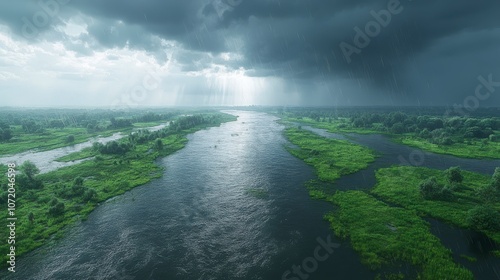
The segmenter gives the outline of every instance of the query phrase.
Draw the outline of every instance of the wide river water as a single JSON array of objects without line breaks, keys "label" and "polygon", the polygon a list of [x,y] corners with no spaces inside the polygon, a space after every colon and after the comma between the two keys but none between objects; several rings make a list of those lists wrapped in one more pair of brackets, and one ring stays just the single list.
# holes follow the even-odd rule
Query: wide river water
[{"label": "wide river water", "polygon": [[[16,264],[16,274],[0,272],[1,279],[267,279],[282,279],[282,275],[293,267],[317,258],[315,251],[319,248],[324,261],[314,261],[318,266],[310,268],[306,279],[373,279],[375,274],[361,264],[359,256],[351,249],[348,241],[337,240],[322,217],[334,207],[325,202],[310,199],[303,182],[315,178],[313,169],[289,154],[283,147],[288,143],[282,136],[283,126],[276,123],[274,117],[261,113],[241,111],[230,111],[239,116],[238,120],[191,134],[187,147],[157,162],[165,168],[163,176],[102,204],[91,213],[87,220],[70,228],[63,238],[21,257]],[[438,235],[446,246],[458,252],[479,258],[476,263],[468,263],[455,254],[456,259],[472,270],[478,279],[500,279],[497,272],[500,261],[484,254],[484,248],[495,246],[482,236],[476,237],[475,233],[459,230],[434,220],[429,220],[434,233]],[[407,157],[412,153],[415,162],[414,150],[391,142],[381,135],[355,136],[352,141],[375,148],[381,155],[368,169],[345,177],[338,181],[339,188],[370,188],[374,182],[373,169],[401,163],[399,156]],[[426,154],[422,165],[442,169],[459,164],[465,169],[491,174],[494,166],[500,166],[498,161],[464,160],[452,157]],[[321,244],[330,238],[339,245],[328,254]],[[316,129],[319,134],[331,137],[336,136]],[[290,273],[288,280],[302,279]]]}]

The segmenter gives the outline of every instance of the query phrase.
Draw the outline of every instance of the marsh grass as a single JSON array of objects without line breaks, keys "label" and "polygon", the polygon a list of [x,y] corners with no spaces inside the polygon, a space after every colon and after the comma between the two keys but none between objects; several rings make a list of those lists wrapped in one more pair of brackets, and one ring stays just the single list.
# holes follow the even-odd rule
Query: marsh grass
[{"label": "marsh grass", "polygon": [[392,207],[361,191],[339,192],[328,199],[338,206],[338,210],[329,214],[325,217],[331,224],[332,228],[339,237],[349,238],[354,249],[360,253],[363,262],[374,270],[385,265],[392,265],[402,260],[419,268],[419,279],[473,279],[472,273],[464,268],[453,262],[451,251],[445,248],[437,237],[430,232],[428,223],[421,219],[414,210],[396,207]]},{"label": "marsh grass", "polygon": [[[435,177],[438,183],[443,185],[447,183],[443,171],[439,170],[422,167],[400,166],[380,169],[376,172],[377,183],[371,192],[385,201],[393,203],[403,207],[417,211],[419,213],[433,217],[450,223],[462,228],[467,228],[467,212],[477,206],[486,203],[477,196],[477,191],[490,182],[490,177],[485,175],[467,171],[461,171],[464,178],[460,188],[456,188],[453,192],[455,199],[451,201],[431,200],[424,199],[420,193],[419,185],[421,181],[430,177]],[[500,232],[483,231],[484,233],[500,244]],[[492,206],[500,211],[500,203],[496,203]]]},{"label": "marsh grass", "polygon": [[[352,246],[361,256],[363,263],[373,269],[396,271],[401,270],[404,264],[414,266],[418,279],[473,279],[472,273],[453,262],[451,251],[443,246],[438,238],[431,233],[429,224],[419,216],[418,209],[399,207],[396,202],[388,204],[378,199],[381,194],[377,192],[377,197],[362,191],[339,191],[334,189],[334,182],[342,176],[356,172],[367,167],[376,157],[374,152],[361,146],[346,141],[325,138],[308,131],[296,128],[286,128],[285,135],[296,148],[286,147],[289,152],[315,168],[318,179],[305,182],[311,198],[326,200],[336,205],[336,210],[326,215],[325,219],[329,221],[333,230],[338,237],[350,239]],[[402,272],[379,274],[379,278],[390,279],[404,279],[403,274],[408,275],[406,270]],[[387,174],[387,178],[393,178],[402,186],[406,186],[407,178],[403,177],[397,172]],[[422,170],[411,174],[419,177],[417,185],[422,179],[435,173],[429,170]],[[463,189],[465,194],[472,195],[475,187],[479,187],[480,182],[476,182],[474,187]],[[468,180],[485,179],[478,174],[466,174]],[[415,199],[415,195],[406,197],[405,193],[399,197],[410,203]]]},{"label": "marsh grass", "polygon": [[465,158],[488,159],[500,159],[500,142],[487,142],[487,144],[482,144],[481,141],[475,141],[471,144],[461,143],[454,143],[451,145],[440,145],[431,143],[424,139],[412,136],[401,136],[397,137],[393,137],[395,142],[414,147],[434,153],[451,155]]},{"label": "marsh grass", "polygon": [[286,128],[285,135],[290,142],[298,147],[298,149],[287,147],[287,150],[293,155],[303,160],[308,164],[313,166],[316,170],[319,180],[327,182],[333,182],[342,176],[356,172],[365,168],[376,159],[373,151],[362,146],[351,143],[345,140],[341,140],[331,139],[319,136],[310,131],[294,128]]}]

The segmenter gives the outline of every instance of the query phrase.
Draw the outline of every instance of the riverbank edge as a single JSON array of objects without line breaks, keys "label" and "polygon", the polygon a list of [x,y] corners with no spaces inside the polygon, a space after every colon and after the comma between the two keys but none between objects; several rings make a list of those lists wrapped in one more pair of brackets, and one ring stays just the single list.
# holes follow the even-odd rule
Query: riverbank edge
[{"label": "riverbank edge", "polygon": [[[388,260],[394,258],[391,254],[396,253],[402,248],[406,251],[414,249],[413,247],[409,248],[403,244],[398,244],[397,250],[390,251],[389,255],[384,255],[383,251],[378,251],[377,244],[369,242],[363,240],[361,232],[365,232],[365,229],[359,228],[352,228],[348,225],[340,222],[342,217],[341,211],[346,211],[339,201],[343,194],[349,193],[353,194],[352,199],[363,199],[366,194],[374,201],[377,201],[384,212],[391,213],[398,211],[395,217],[402,215],[399,219],[407,220],[420,221],[420,231],[426,240],[432,240],[433,245],[441,244],[438,238],[430,232],[430,228],[424,220],[418,215],[412,211],[401,208],[391,207],[384,202],[362,191],[336,191],[332,194],[328,194],[324,191],[317,188],[317,182],[305,182],[311,198],[325,200],[340,208],[325,215],[325,219],[329,221],[332,229],[336,235],[344,239],[349,238],[354,248],[361,255],[363,263],[373,269],[381,267]],[[443,245],[438,248],[427,248],[427,250],[432,251],[435,255],[445,259],[441,264],[446,265],[436,266],[434,263],[426,261],[429,257],[424,250],[420,252],[420,258],[412,258],[406,253],[400,253],[400,261],[406,260],[413,265],[421,267],[420,273],[425,277],[430,275],[434,276],[438,275],[447,276],[451,273],[454,275],[459,275],[465,279],[474,279],[471,272],[452,261],[451,254]],[[332,183],[336,180],[338,176],[320,176],[326,172],[319,173],[319,168],[318,164],[311,160],[309,155],[297,153],[297,149],[287,148],[290,153],[296,157],[313,166],[319,179],[323,182],[328,182]],[[278,122],[285,125],[284,136],[291,143],[297,146],[301,149],[301,145],[289,136],[288,132],[292,130],[286,122],[279,120]],[[309,131],[301,130],[314,138],[319,139],[323,138],[337,142],[350,142],[345,140],[335,140],[326,138],[315,134]],[[369,230],[380,230],[384,233],[391,232],[392,225],[387,221],[388,226],[371,228]],[[401,273],[389,273],[389,275],[384,275],[390,279],[401,277]],[[370,246],[377,248],[378,256],[374,251],[366,250]],[[439,272],[434,273],[436,267],[442,267]],[[410,228],[405,227],[407,234],[411,234]],[[320,150],[309,147],[310,150],[315,151]],[[397,239],[390,239],[396,243]],[[350,143],[351,145],[363,146]],[[380,273],[378,277],[383,277]]]},{"label": "riverbank edge", "polygon": [[[133,123],[133,127],[122,128],[118,129],[113,129],[90,133],[87,132],[83,137],[75,136],[75,140],[70,143],[66,142],[63,138],[59,143],[46,146],[38,147],[30,147],[17,150],[13,150],[8,147],[5,149],[10,151],[8,152],[2,152],[0,149],[0,157],[8,157],[15,156],[16,154],[32,152],[42,152],[60,148],[68,147],[86,142],[92,138],[99,137],[107,137],[111,136],[116,133],[126,133],[130,132],[134,129],[139,129],[144,128],[143,123],[137,122],[139,123]],[[154,126],[162,124],[171,121],[171,119],[154,122],[149,122],[146,124]],[[8,145],[19,144],[19,142],[9,142],[5,143],[1,143],[0,145]],[[66,136],[73,134],[71,132],[68,132]],[[54,140],[59,138],[64,136],[54,137]],[[60,131],[63,132],[64,128]]]},{"label": "riverbank edge", "polygon": [[[133,183],[120,185],[120,189],[109,194],[92,203],[88,202],[79,211],[59,218],[50,219],[50,224],[46,225],[43,238],[35,240],[25,238],[22,241],[23,233],[23,228],[28,230],[34,225],[28,221],[28,210],[21,208],[17,208],[18,221],[20,225],[17,229],[16,233],[17,237],[16,243],[25,243],[23,247],[16,246],[16,259],[45,245],[50,246],[59,239],[65,236],[68,231],[79,222],[85,221],[88,217],[100,204],[117,197],[133,189],[146,184],[154,179],[160,178],[164,169],[158,164],[158,160],[166,157],[184,148],[188,141],[187,136],[204,129],[208,129],[214,127],[219,127],[224,123],[236,121],[239,116],[219,112],[214,114],[224,117],[218,123],[198,125],[192,128],[180,131],[165,138],[175,141],[172,149],[166,149],[159,153],[152,155],[144,151],[144,157],[138,161],[147,161],[149,172],[141,173],[142,178],[136,178]],[[60,177],[67,177],[66,172],[86,163],[84,162],[79,164],[62,168],[51,172],[39,175],[45,178],[54,177],[60,179]],[[4,268],[9,265],[6,260],[10,257],[2,253],[0,268]],[[11,246],[6,242],[0,245],[0,252],[7,252]],[[89,186],[106,184],[106,182],[97,181],[89,184]],[[7,240],[8,233],[4,226],[3,230],[5,237],[3,240]],[[7,219],[7,213],[3,213],[2,218]],[[167,141],[164,137],[163,142]],[[149,145],[142,145],[145,147]]]},{"label": "riverbank edge", "polygon": [[[495,153],[491,150],[491,154],[476,154],[472,155],[467,153],[463,153],[461,147],[455,147],[455,149],[448,150],[444,150],[438,147],[438,145],[430,143],[424,140],[407,135],[398,135],[386,132],[360,128],[348,128],[350,129],[335,128],[327,123],[318,122],[311,120],[306,120],[294,118],[283,118],[282,123],[290,122],[294,122],[320,129],[324,129],[328,132],[342,134],[349,138],[349,134],[375,134],[387,136],[392,142],[399,144],[420,149],[424,151],[430,152],[443,155],[449,155],[461,158],[494,160],[500,159],[500,153]],[[413,142],[407,142],[410,138]],[[453,145],[448,147],[453,147]]]},{"label": "riverbank edge", "polygon": [[[470,229],[466,221],[468,211],[478,206],[487,204],[476,197],[478,191],[489,183],[491,177],[471,171],[461,170],[464,180],[457,189],[453,191],[455,197],[453,201],[431,200],[426,200],[421,197],[418,185],[422,181],[431,177],[437,178],[438,182],[443,185],[447,184],[443,171],[425,167],[399,166],[394,166],[376,170],[376,185],[368,191],[370,194],[374,195],[382,201],[393,204],[407,209],[416,211],[424,216],[428,216],[461,229]],[[495,232],[484,230],[483,233],[495,242],[500,245],[500,232]],[[500,211],[500,203],[492,203],[492,207]],[[388,176],[388,174],[393,175],[398,176]]]}]

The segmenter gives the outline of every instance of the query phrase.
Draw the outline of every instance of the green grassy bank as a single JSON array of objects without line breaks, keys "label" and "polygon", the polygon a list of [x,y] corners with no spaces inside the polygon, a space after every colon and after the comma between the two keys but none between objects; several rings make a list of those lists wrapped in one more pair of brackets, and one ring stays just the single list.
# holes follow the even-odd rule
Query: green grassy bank
[{"label": "green grassy bank", "polygon": [[[49,242],[55,238],[63,236],[65,227],[78,221],[85,220],[87,216],[96,206],[110,198],[121,194],[161,176],[163,168],[154,163],[156,159],[167,156],[183,148],[188,141],[187,135],[196,131],[223,123],[236,120],[234,116],[226,114],[216,113],[207,115],[210,122],[198,124],[185,129],[172,130],[163,138],[136,144],[132,149],[123,154],[102,154],[95,150],[85,150],[74,155],[75,159],[81,157],[81,153],[95,157],[94,159],[36,176],[34,180],[43,183],[43,187],[28,189],[22,185],[16,185],[16,208],[15,212],[16,222],[16,253],[17,257],[26,253]],[[6,166],[0,166],[1,171],[0,180],[2,187],[2,198],[0,219],[7,221],[7,187]],[[6,266],[7,254],[10,245],[3,241],[0,245],[1,259],[2,266]],[[0,239],[6,241],[9,234],[8,228],[4,226],[0,228]]]}]

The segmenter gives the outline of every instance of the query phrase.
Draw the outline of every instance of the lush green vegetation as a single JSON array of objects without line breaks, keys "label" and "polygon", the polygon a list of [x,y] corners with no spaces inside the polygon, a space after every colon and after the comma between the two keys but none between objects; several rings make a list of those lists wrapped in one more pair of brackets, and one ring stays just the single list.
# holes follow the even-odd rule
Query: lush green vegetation
[{"label": "lush green vegetation", "polygon": [[360,253],[364,263],[375,269],[388,264],[395,264],[401,261],[407,262],[419,268],[420,279],[473,279],[472,273],[454,263],[450,251],[443,246],[438,238],[431,234],[428,224],[419,217],[414,211],[402,208],[392,207],[361,191],[349,191],[345,192],[339,192],[329,199],[338,206],[339,210],[326,216],[336,234],[344,238],[349,238],[354,249]]},{"label": "lush green vegetation", "polygon": [[353,173],[367,167],[369,163],[374,161],[375,157],[374,153],[370,150],[362,146],[354,144],[344,140],[329,139],[324,137],[319,136],[309,131],[296,128],[286,128],[285,134],[289,141],[299,148],[288,148],[288,151],[293,155],[303,160],[307,163],[313,166],[316,170],[320,180],[332,182],[344,175]]},{"label": "lush green vegetation", "polygon": [[[498,219],[500,206],[498,193],[489,193],[484,197],[483,191],[491,187],[493,179],[483,175],[466,171],[461,171],[464,180],[459,183],[450,181],[446,173],[438,170],[420,167],[395,166],[378,170],[376,174],[377,184],[371,192],[385,201],[396,204],[405,208],[446,221],[463,228],[471,228],[485,232],[488,236],[500,243],[500,231]],[[444,187],[450,192],[443,198],[438,195],[428,196],[422,193],[422,187],[430,182],[433,181],[434,192],[439,194]]]},{"label": "lush green vegetation", "polygon": [[96,155],[95,151],[95,147],[88,147],[90,148],[85,148],[78,152],[72,153],[56,159],[56,161],[61,162],[67,162],[79,160],[88,158],[92,157]]},{"label": "lush green vegetation", "polygon": [[486,140],[482,141],[476,140],[471,140],[464,143],[455,143],[448,145],[441,145],[429,142],[428,140],[412,136],[404,136],[400,138],[395,138],[396,142],[424,150],[436,153],[453,155],[458,157],[471,158],[487,158],[496,159],[500,158],[500,143]]},{"label": "lush green vegetation", "polygon": [[88,139],[99,135],[103,136],[107,136],[117,132],[131,131],[135,127],[144,127],[145,124],[154,125],[170,120],[182,113],[175,111],[168,112],[120,111],[92,110],[63,110],[59,109],[49,110],[38,109],[28,110],[5,109],[0,111],[0,155],[14,154],[34,149],[41,150],[49,150],[87,141]]},{"label": "lush green vegetation", "polygon": [[5,122],[1,120],[0,121],[0,142],[4,142],[10,140],[12,137],[12,131],[9,125]]},{"label": "lush green vegetation", "polygon": [[[115,132],[118,132],[118,130],[103,131],[98,133],[89,133],[86,129],[82,128],[49,129],[45,129],[43,133],[38,133],[36,134],[24,132],[19,126],[11,126],[11,129],[16,132],[16,137],[8,141],[0,143],[0,155],[5,155],[21,153],[29,150],[36,149],[41,151],[53,149],[87,141],[90,138],[99,135],[108,136]],[[73,141],[69,142],[67,141],[69,136],[73,136]]]},{"label": "lush green vegetation", "polygon": [[388,133],[372,129],[361,128],[353,127],[350,123],[350,119],[348,118],[341,117],[325,119],[320,119],[320,121],[307,117],[286,117],[284,121],[290,122],[299,123],[310,126],[323,129],[333,133],[348,133],[369,134],[378,133],[386,134]]},{"label": "lush green vegetation", "polygon": [[[423,168],[417,169],[410,167],[398,167],[383,169],[377,172],[378,185],[372,191],[373,195],[362,191],[332,191],[332,183],[341,176],[363,169],[374,159],[374,154],[370,150],[348,142],[325,138],[308,131],[295,128],[286,128],[285,135],[297,148],[288,148],[289,152],[314,167],[320,180],[305,183],[312,197],[329,201],[337,206],[336,210],[324,217],[331,222],[332,228],[338,236],[350,239],[354,249],[360,253],[364,263],[374,269],[388,268],[392,271],[397,270],[404,262],[414,266],[418,279],[473,279],[472,273],[453,262],[451,251],[443,246],[438,238],[431,234],[429,225],[420,215],[428,215],[450,221],[455,218],[460,219],[462,227],[470,227],[474,224],[488,224],[491,211],[469,211],[479,204],[488,203],[482,197],[480,192],[489,186],[496,186],[497,180],[475,173],[462,171],[458,168],[451,168],[445,172]],[[389,279],[404,277],[402,273],[383,276]],[[496,233],[486,230],[489,236],[496,238]],[[390,185],[381,179],[392,180]],[[428,190],[432,195],[424,194]],[[325,186],[331,189],[326,191]]]},{"label": "lush green vegetation", "polygon": [[[37,174],[37,168],[28,162],[17,168],[23,173],[16,176],[18,181],[16,195],[16,251],[18,256],[46,243],[54,236],[58,237],[62,235],[61,229],[77,221],[84,219],[99,203],[145,183],[161,175],[161,168],[155,164],[155,159],[166,156],[184,147],[188,140],[185,135],[206,127],[216,126],[224,122],[236,120],[234,116],[217,113],[183,117],[175,121],[180,124],[166,128],[159,133],[151,133],[147,141],[132,144],[133,134],[121,140],[120,144],[127,143],[131,148],[124,153],[103,153],[98,149],[90,149],[85,151],[96,158],[76,165],[62,168],[46,174]],[[2,186],[0,207],[7,210],[6,197],[6,166],[1,166],[0,180]],[[3,226],[0,230],[0,239],[7,240],[8,228]],[[7,243],[2,243],[0,247],[0,251],[7,252]],[[3,210],[0,214],[0,219],[6,220],[7,212]],[[2,255],[0,260],[5,265],[6,255]]]},{"label": "lush green vegetation", "polygon": [[383,111],[361,112],[356,110],[339,112],[333,109],[313,110],[296,109],[285,111],[278,111],[278,115],[288,121],[299,122],[338,133],[381,133],[390,135],[397,142],[432,152],[470,158],[500,158],[500,117],[490,117],[499,113],[493,111],[489,117],[481,116],[476,117],[466,116],[454,116],[448,113],[444,114],[447,110],[437,111],[431,111],[428,115],[421,112],[414,112],[410,110],[409,113]]}]

